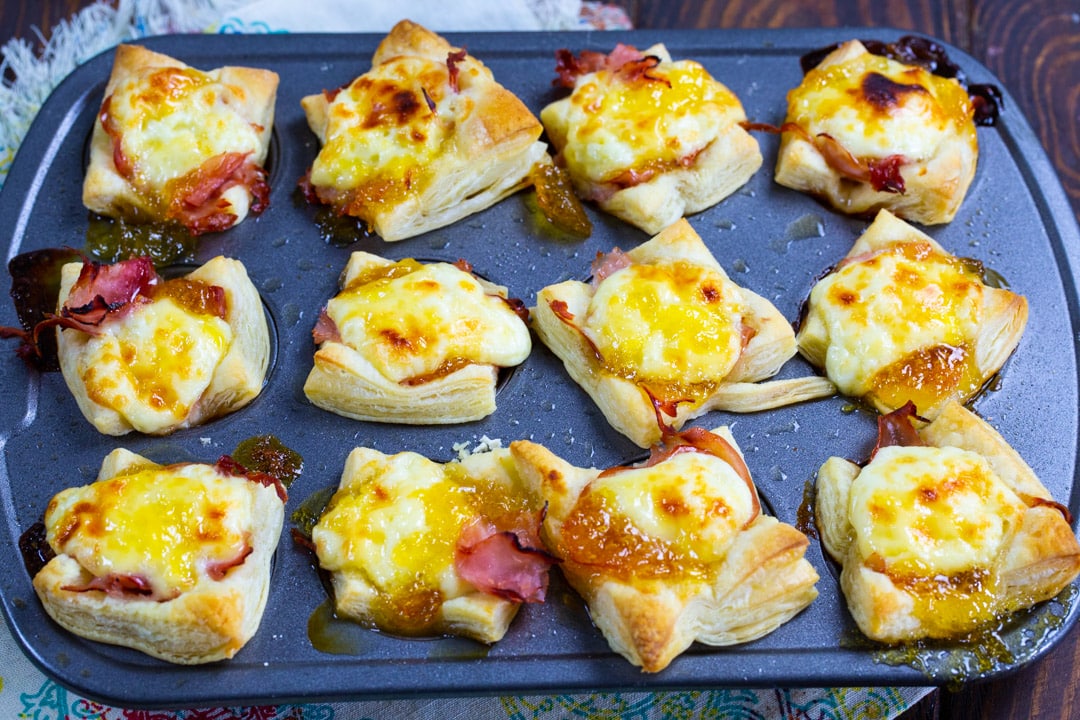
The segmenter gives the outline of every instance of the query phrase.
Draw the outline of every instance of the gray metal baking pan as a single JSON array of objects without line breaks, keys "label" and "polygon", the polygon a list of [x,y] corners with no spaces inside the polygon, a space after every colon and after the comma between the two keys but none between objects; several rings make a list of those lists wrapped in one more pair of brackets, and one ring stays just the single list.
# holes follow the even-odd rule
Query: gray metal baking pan
[{"label": "gray metal baking pan", "polygon": [[[535,439],[576,465],[606,467],[641,457],[641,451],[612,430],[541,343],[500,388],[497,412],[483,421],[454,426],[415,427],[355,422],[315,409],[301,393],[313,351],[310,330],[351,250],[363,249],[393,258],[467,259],[479,274],[508,286],[512,295],[532,304],[539,288],[558,280],[587,277],[595,253],[644,242],[644,233],[589,208],[595,231],[588,240],[568,241],[537,231],[525,192],[447,228],[395,244],[371,236],[347,245],[330,241],[295,187],[319,149],[298,104],[303,95],[340,86],[366,70],[380,37],[363,35],[163,36],[145,44],[203,69],[237,63],[270,68],[281,75],[273,140],[270,209],[225,233],[203,237],[197,261],[222,253],[243,259],[272,317],[277,349],[267,385],[252,405],[226,418],[163,438],[101,436],[81,417],[59,374],[37,374],[17,359],[10,345],[0,352],[0,503],[0,597],[6,621],[25,652],[46,674],[83,695],[116,705],[151,708],[481,694],[543,694],[611,689],[664,690],[748,686],[916,685],[947,681],[955,652],[931,648],[918,657],[934,677],[908,663],[890,664],[882,650],[860,639],[839,592],[837,573],[814,539],[806,555],[820,572],[820,596],[806,611],[764,639],[731,648],[694,646],[659,674],[645,675],[609,650],[576,597],[556,575],[547,604],[524,607],[504,640],[490,648],[457,639],[406,640],[357,629],[320,625],[326,595],[307,552],[283,536],[276,558],[268,606],[258,634],[233,660],[200,667],[176,667],[133,651],[74,638],[49,620],[36,598],[18,552],[18,536],[40,518],[51,495],[65,487],[91,481],[105,453],[121,445],[160,461],[213,460],[249,436],[271,433],[305,457],[304,474],[292,485],[287,512],[337,481],[348,451],[361,444],[387,452],[413,450],[442,461],[455,458],[454,444],[490,439]],[[1031,301],[1031,318],[1024,338],[994,387],[973,404],[1031,464],[1054,495],[1080,517],[1077,475],[1080,308],[1076,284],[1080,239],[1072,210],[1035,135],[1005,91],[1005,110],[996,126],[978,129],[981,159],[970,194],[953,223],[928,231],[951,252],[981,260]],[[451,34],[536,112],[554,97],[554,53],[557,48],[609,50],[619,41],[644,47],[663,40],[675,58],[696,58],[740,97],[752,121],[782,122],[786,91],[800,81],[799,55],[849,37],[896,40],[899,30],[685,31],[605,33]],[[777,137],[761,133],[765,165],[741,191],[689,220],[735,280],[770,299],[793,321],[816,278],[841,257],[868,222],[842,216],[772,182]],[[49,97],[18,153],[0,197],[0,244],[8,257],[39,247],[84,245],[90,216],[80,203],[85,148],[113,58],[110,51],[79,68]],[[828,455],[863,459],[875,442],[875,417],[838,397],[744,417],[716,412],[696,424],[730,424],[769,509],[782,520],[795,522],[805,488]],[[970,654],[959,661],[967,678],[1006,674],[1042,653],[1072,626],[1077,612],[1074,588],[998,632],[1012,654],[975,669]],[[997,82],[990,72],[956,48],[947,49],[973,82]],[[806,375],[810,368],[799,357],[786,364],[780,376]],[[330,642],[339,652],[315,649],[308,625]],[[0,302],[0,325],[16,325],[14,309]]]}]

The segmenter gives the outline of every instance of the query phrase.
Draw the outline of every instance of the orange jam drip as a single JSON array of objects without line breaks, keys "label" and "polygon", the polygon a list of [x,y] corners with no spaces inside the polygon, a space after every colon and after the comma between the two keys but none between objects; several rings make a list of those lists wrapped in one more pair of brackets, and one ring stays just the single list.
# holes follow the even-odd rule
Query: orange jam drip
[{"label": "orange jam drip", "polygon": [[983,384],[983,378],[976,364],[974,351],[965,343],[958,345],[941,344],[919,350],[879,370],[870,381],[869,397],[891,407],[901,407],[910,399],[920,411],[925,412],[951,398],[963,401],[975,394]]},{"label": "orange jam drip", "polygon": [[393,593],[381,592],[377,593],[372,602],[371,612],[374,625],[382,631],[403,636],[425,636],[433,634],[443,603],[443,597],[440,591],[419,579],[410,585],[396,588]]},{"label": "orange jam drip", "polygon": [[437,368],[432,372],[408,378],[399,382],[400,385],[409,386],[409,387],[421,385],[446,377],[459,370],[473,364],[473,361],[466,358],[456,357],[445,361]]},{"label": "orange jam drip", "polygon": [[407,258],[392,264],[373,267],[366,269],[354,278],[342,289],[347,292],[371,283],[382,281],[387,282],[407,275],[422,268],[420,263],[410,258]]},{"label": "orange jam drip", "polygon": [[607,572],[623,578],[660,579],[676,577],[682,575],[702,575],[705,569],[703,565],[679,552],[668,543],[645,534],[627,518],[612,507],[611,501],[601,492],[594,491],[590,488],[583,493],[562,526],[560,550],[564,558],[575,563]]},{"label": "orange jam drip", "polygon": [[988,569],[973,569],[949,576],[920,577],[892,576],[893,581],[913,598],[914,603],[913,614],[926,626],[931,637],[959,637],[995,620],[1001,609],[995,598],[997,594],[994,579]]},{"label": "orange jam drip", "polygon": [[344,213],[356,217],[370,221],[382,211],[395,207],[405,200],[419,185],[423,176],[418,168],[400,169],[392,166],[384,173],[362,182],[345,195]]},{"label": "orange jam drip", "polygon": [[225,303],[220,302],[221,288],[202,282],[185,278],[174,278],[159,283],[153,290],[154,298],[169,297],[179,306],[190,313],[202,315],[212,315],[224,318]]}]

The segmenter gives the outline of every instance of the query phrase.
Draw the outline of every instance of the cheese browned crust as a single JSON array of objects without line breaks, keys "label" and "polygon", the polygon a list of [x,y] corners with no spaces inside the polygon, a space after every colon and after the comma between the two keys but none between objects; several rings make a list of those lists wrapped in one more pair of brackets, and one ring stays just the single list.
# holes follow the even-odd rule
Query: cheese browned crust
[{"label": "cheese browned crust", "polygon": [[[816,597],[817,572],[803,556],[809,540],[793,527],[761,514],[755,487],[725,460],[707,452],[680,452],[652,466],[605,472],[572,466],[538,444],[519,440],[509,446],[525,484],[547,504],[543,537],[569,583],[585,599],[592,619],[614,650],[647,672],[659,672],[695,641],[717,646],[747,642],[766,635],[796,615]],[[726,427],[713,431],[738,453],[738,447]]]},{"label": "cheese browned crust", "polygon": [[[395,25],[373,55],[372,69],[335,93],[317,93],[301,100],[310,127],[323,145],[308,176],[316,197],[341,211],[364,220],[386,241],[402,240],[454,222],[486,208],[529,184],[529,172],[537,162],[548,161],[545,144],[539,141],[543,126],[516,96],[498,83],[484,64],[468,54],[451,61],[450,55],[460,52],[441,37],[406,19]],[[450,63],[456,76],[452,85]]]},{"label": "cheese browned crust", "polygon": [[315,405],[347,417],[368,421],[419,424],[444,424],[478,420],[494,412],[498,369],[523,363],[532,348],[528,327],[505,300],[507,291],[453,265],[442,263],[423,264],[410,260],[396,262],[362,252],[354,252],[341,278],[341,292],[327,304],[326,312],[341,336],[321,342],[303,391]]},{"label": "cheese browned crust", "polygon": [[1063,512],[1027,464],[990,425],[955,402],[948,403],[937,418],[917,432],[926,446],[881,448],[865,468],[839,458],[830,458],[818,471],[815,513],[825,548],[842,565],[841,584],[854,619],[867,637],[889,643],[956,637],[996,624],[1007,614],[1053,597],[1080,574],[1080,547]]},{"label": "cheese browned crust", "polygon": [[660,62],[645,73],[627,78],[608,68],[579,76],[571,95],[547,105],[539,115],[580,196],[597,202],[601,208],[653,235],[682,217],[711,207],[746,183],[763,162],[757,142],[740,124],[747,119],[739,99],[694,60],[673,61],[665,47],[660,43],[644,50],[642,56],[655,56]]},{"label": "cheese browned crust", "polygon": [[570,376],[591,396],[613,427],[643,448],[658,442],[662,434],[653,400],[676,404],[674,414],[664,413],[664,422],[675,428],[713,409],[749,413],[834,394],[833,384],[818,376],[766,382],[796,352],[793,328],[768,300],[732,282],[686,219],[680,219],[652,239],[625,253],[630,265],[606,277],[596,287],[580,281],[567,281],[541,289],[532,312],[533,326],[540,338],[563,362]]},{"label": "cheese browned crust", "polygon": [[[198,314],[166,297],[150,303],[137,303],[124,317],[106,320],[95,335],[73,328],[57,329],[58,356],[63,377],[84,416],[103,434],[121,435],[134,431],[158,435],[201,424],[210,419],[233,412],[250,403],[261,391],[269,359],[269,331],[260,297],[240,261],[218,256],[186,276],[188,280],[225,289],[226,317]],[[82,269],[81,262],[63,266],[57,312],[62,308]]]},{"label": "cheese browned crust", "polygon": [[886,211],[881,211],[834,271],[818,282],[811,292],[806,316],[797,336],[800,353],[825,372],[843,394],[862,398],[884,413],[913,401],[922,416],[932,418],[943,404],[951,399],[967,402],[1000,369],[1021,340],[1028,316],[1027,299],[1006,289],[984,285],[978,266],[953,256],[931,238]]},{"label": "cheese browned crust", "polygon": [[[268,595],[271,561],[283,524],[284,506],[274,487],[223,473],[210,465],[190,464],[162,466],[122,448],[106,456],[95,484],[61,491],[50,503],[44,517],[48,541],[56,555],[32,580],[47,613],[69,632],[97,641],[129,647],[170,662],[185,664],[205,663],[232,657],[256,633]],[[111,577],[135,577],[145,581],[149,594],[86,589],[91,582]],[[225,568],[220,578],[212,577],[214,565]]]},{"label": "cheese browned crust", "polygon": [[[789,92],[787,113],[774,177],[779,184],[823,198],[836,209],[847,214],[864,214],[886,209],[907,220],[929,225],[952,221],[974,177],[978,154],[974,108],[966,91],[956,79],[936,76],[924,69],[867,52],[860,42],[853,40],[843,44],[806,75],[800,85]],[[892,193],[837,168],[852,165],[888,167],[891,162],[898,165],[904,191]],[[848,155],[845,163],[829,162],[829,155]]]},{"label": "cheese browned crust", "polygon": [[521,604],[476,588],[457,571],[454,553],[465,526],[479,516],[492,520],[515,513],[535,514],[538,506],[530,507],[507,449],[499,448],[466,456],[459,461],[441,464],[409,451],[389,456],[369,448],[355,448],[347,458],[338,488],[311,534],[320,566],[330,574],[336,613],[365,625],[405,636],[452,634],[492,644],[503,637]]},{"label": "cheese browned crust", "polygon": [[[82,199],[88,209],[103,215],[135,221],[164,220],[182,222],[174,202],[179,192],[198,186],[202,172],[226,154],[239,154],[259,169],[265,162],[271,137],[278,80],[277,73],[263,69],[228,66],[204,72],[168,56],[136,45],[118,45],[113,68],[105,90],[108,114],[120,136],[121,155],[132,165],[130,174],[117,167],[113,140],[99,116],[94,126]],[[218,230],[238,223],[246,217],[253,202],[252,187],[243,183],[226,188],[219,197],[209,197],[224,218]]]}]

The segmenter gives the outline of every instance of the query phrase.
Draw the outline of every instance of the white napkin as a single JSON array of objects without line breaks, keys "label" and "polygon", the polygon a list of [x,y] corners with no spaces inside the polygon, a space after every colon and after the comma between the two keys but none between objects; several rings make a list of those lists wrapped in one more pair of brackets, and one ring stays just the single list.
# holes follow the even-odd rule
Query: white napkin
[{"label": "white napkin", "polygon": [[438,32],[502,30],[574,29],[580,24],[582,0],[438,0],[303,0],[303,12],[297,12],[297,0],[254,0],[230,12],[222,24],[227,27],[234,22],[247,28],[256,23],[264,23],[270,31],[285,30],[292,32],[386,32],[402,18],[407,18]]}]

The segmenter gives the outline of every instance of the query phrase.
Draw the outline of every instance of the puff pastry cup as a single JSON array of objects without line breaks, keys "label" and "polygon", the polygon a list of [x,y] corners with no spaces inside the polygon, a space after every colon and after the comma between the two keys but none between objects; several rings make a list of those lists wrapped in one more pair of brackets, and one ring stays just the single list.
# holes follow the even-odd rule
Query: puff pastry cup
[{"label": "puff pastry cup", "polygon": [[507,289],[473,275],[469,269],[445,263],[422,264],[410,259],[395,262],[364,252],[353,252],[341,278],[341,292],[328,302],[312,335],[319,346],[303,392],[318,407],[358,420],[420,424],[448,424],[481,419],[496,410],[495,393],[499,368],[517,365],[526,359],[532,347],[523,305],[507,299]]},{"label": "puff pastry cup", "polygon": [[233,657],[256,632],[268,597],[272,556],[278,543],[284,516],[284,493],[276,486],[239,474],[238,467],[190,463],[162,466],[120,447],[105,456],[95,484],[61,491],[49,503],[45,516],[48,543],[56,554],[33,578],[33,585],[48,614],[65,629],[92,640],[128,647],[173,663],[197,665]]},{"label": "puff pastry cup", "polygon": [[943,404],[952,399],[966,403],[1003,365],[1021,340],[1028,316],[1027,299],[1007,289],[987,286],[981,279],[982,268],[975,262],[955,257],[927,235],[883,210],[855,243],[844,259],[813,288],[797,337],[800,354],[827,374],[843,394],[861,398],[883,413],[894,410],[912,400],[924,417],[933,418]]},{"label": "puff pastry cup", "polygon": [[695,641],[717,646],[747,642],[770,633],[805,608],[816,596],[817,573],[803,555],[809,542],[802,532],[761,512],[758,496],[741,454],[727,427],[708,432],[698,428],[666,437],[667,448],[655,448],[648,464],[603,470],[574,467],[535,442],[517,441],[509,446],[526,486],[547,504],[542,536],[570,584],[586,601],[591,618],[615,651],[646,672],[659,672]]},{"label": "puff pastry cup", "polygon": [[842,565],[841,582],[848,606],[861,631],[874,640],[895,644],[925,638],[953,638],[993,625],[1009,613],[1054,597],[1080,573],[1080,546],[1071,530],[1067,509],[1055,502],[1032,470],[995,429],[954,400],[929,424],[915,420],[913,405],[881,418],[883,438],[892,434],[896,439],[880,443],[872,459],[864,468],[833,456],[818,470],[815,512],[824,548]]},{"label": "puff pastry cup", "polygon": [[279,76],[270,70],[228,66],[208,71],[197,70],[176,59],[137,45],[118,45],[101,110],[92,131],[89,162],[82,192],[86,208],[103,215],[134,221],[164,221],[182,224],[194,234],[224,230],[242,221],[250,212],[259,213],[268,205],[269,195],[265,165],[272,129]]},{"label": "puff pastry cup", "polygon": [[376,49],[370,70],[339,90],[306,96],[301,101],[309,126],[323,145],[308,174],[309,198],[332,205],[338,212],[360,218],[387,242],[405,239],[454,222],[486,208],[529,184],[529,173],[537,162],[549,162],[539,121],[514,94],[499,84],[485,64],[419,25],[405,19],[397,24]]},{"label": "puff pastry cup", "polygon": [[907,220],[929,225],[952,221],[974,177],[978,155],[974,106],[967,92],[956,79],[937,76],[924,69],[870,53],[858,40],[845,42],[806,74],[800,85],[790,91],[774,178],[778,184],[817,196],[839,211],[850,214],[864,214],[886,209]]},{"label": "puff pastry cup", "polygon": [[652,235],[684,216],[713,206],[746,183],[763,162],[757,141],[739,124],[747,120],[738,98],[694,60],[673,61],[663,43],[640,52],[621,44],[607,57],[585,51],[580,58],[563,58],[559,68],[564,75],[571,66],[572,94],[544,107],[539,115],[560,162],[565,166],[579,195]]},{"label": "puff pastry cup", "polygon": [[567,281],[541,289],[531,315],[537,335],[563,362],[569,374],[597,404],[612,427],[643,448],[659,442],[664,424],[678,429],[689,420],[710,411],[754,412],[834,394],[835,388],[828,380],[815,376],[767,382],[796,351],[794,332],[790,324],[768,300],[732,282],[686,219],[680,219],[653,238],[626,253],[615,252],[597,261],[592,282]]},{"label": "puff pastry cup", "polygon": [[65,319],[57,330],[58,359],[63,377],[85,418],[106,435],[122,435],[132,431],[160,435],[201,424],[213,418],[236,411],[251,402],[261,392],[269,359],[269,332],[261,300],[241,261],[217,256],[184,277],[166,280],[159,277],[146,257],[108,265],[88,262],[67,264],[63,267],[58,302],[58,315]]},{"label": "puff pastry cup", "polygon": [[409,636],[450,634],[492,643],[502,639],[522,602],[543,602],[551,561],[539,540],[540,507],[527,498],[508,450],[500,447],[464,455],[459,461],[440,464],[411,451],[390,455],[360,446],[348,455],[339,486],[311,533],[320,568],[329,573],[337,615],[395,634]]}]

